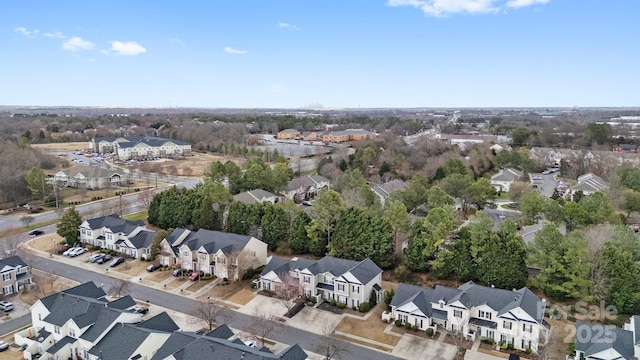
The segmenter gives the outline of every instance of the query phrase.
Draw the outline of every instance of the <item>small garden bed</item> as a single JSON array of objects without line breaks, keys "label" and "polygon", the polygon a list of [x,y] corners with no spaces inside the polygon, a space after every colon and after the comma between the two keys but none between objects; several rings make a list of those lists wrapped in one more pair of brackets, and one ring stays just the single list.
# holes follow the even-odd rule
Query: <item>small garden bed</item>
[{"label": "small garden bed", "polygon": [[325,301],[323,301],[319,306],[318,304],[317,308],[323,310],[331,312],[335,314],[342,314],[344,313],[344,309],[341,309],[335,306],[331,306],[329,302]]}]

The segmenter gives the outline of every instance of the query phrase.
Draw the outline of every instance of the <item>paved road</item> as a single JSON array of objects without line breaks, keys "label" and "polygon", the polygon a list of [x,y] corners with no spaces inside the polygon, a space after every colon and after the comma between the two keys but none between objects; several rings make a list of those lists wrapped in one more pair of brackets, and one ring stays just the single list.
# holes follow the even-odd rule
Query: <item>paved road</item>
[{"label": "paved road", "polygon": [[[100,284],[106,289],[119,280],[106,275],[90,271],[43,257],[39,257],[32,265],[33,268],[57,274],[82,283],[90,281]],[[186,297],[172,294],[138,284],[130,283],[129,294],[134,298],[180,312],[186,312],[197,305],[197,301]],[[268,337],[273,340],[287,344],[297,343],[303,348],[311,352],[318,352],[325,340],[324,336],[284,325]],[[343,347],[346,351],[340,355],[343,360],[358,359],[376,360],[399,359],[384,353],[341,341],[339,346]],[[242,329],[254,320],[252,316],[229,310],[231,314],[231,320],[226,323],[233,328]]]},{"label": "paved road", "polygon": [[0,336],[2,336],[16,330],[24,327],[31,323],[31,317],[30,313],[19,317],[0,324]]}]

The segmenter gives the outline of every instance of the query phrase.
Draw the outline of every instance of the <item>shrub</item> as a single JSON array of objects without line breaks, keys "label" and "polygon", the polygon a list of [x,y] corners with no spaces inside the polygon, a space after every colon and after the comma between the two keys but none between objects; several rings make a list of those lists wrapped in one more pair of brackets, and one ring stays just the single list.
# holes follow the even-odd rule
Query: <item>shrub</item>
[{"label": "shrub", "polygon": [[308,300],[310,302],[315,304],[316,302],[317,304],[317,298],[314,296],[310,296]]},{"label": "shrub", "polygon": [[395,320],[395,324],[397,327],[401,327],[403,324],[402,325],[402,320],[398,319],[399,320]]},{"label": "shrub", "polygon": [[481,341],[483,343],[491,345],[494,345],[495,343],[494,339],[490,338],[482,338]]},{"label": "shrub", "polygon": [[434,332],[433,328],[430,328],[426,329],[426,335],[430,337],[433,337],[434,333]]},{"label": "shrub", "polygon": [[337,308],[342,309],[346,308],[346,304],[341,302],[339,302],[336,304]]},{"label": "shrub", "polygon": [[391,308],[390,304],[393,298],[395,293],[394,289],[390,289],[389,291],[385,292],[384,301],[387,307],[388,312]]},{"label": "shrub", "polygon": [[419,330],[418,329],[417,325],[412,325],[411,328],[411,330],[415,332]]},{"label": "shrub", "polygon": [[354,304],[352,307],[353,312],[354,311],[358,310],[357,309],[357,308]]},{"label": "shrub", "polygon": [[336,300],[335,299],[331,299],[330,301],[330,305],[332,306],[336,306],[337,304]]},{"label": "shrub", "polygon": [[412,326],[409,322],[407,322],[404,324],[406,329],[409,330],[413,327]]},{"label": "shrub", "polygon": [[370,307],[374,307],[377,303],[377,293],[373,288],[370,295],[370,297],[369,301]]},{"label": "shrub", "polygon": [[571,315],[568,315],[567,318],[568,321],[574,322],[576,321],[576,317]]},{"label": "shrub", "polygon": [[514,345],[512,343],[508,343],[510,344],[507,344],[507,348],[508,350],[512,350],[514,349]]},{"label": "shrub", "polygon": [[370,309],[370,304],[366,302],[362,302],[364,303],[360,303],[359,307],[359,311],[365,313],[369,311]]}]

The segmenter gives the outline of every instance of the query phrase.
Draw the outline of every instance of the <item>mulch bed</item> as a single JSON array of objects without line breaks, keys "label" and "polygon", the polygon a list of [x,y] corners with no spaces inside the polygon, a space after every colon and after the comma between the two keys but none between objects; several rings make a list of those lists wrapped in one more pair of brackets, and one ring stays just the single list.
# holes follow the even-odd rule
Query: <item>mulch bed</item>
[{"label": "mulch bed", "polygon": [[326,302],[323,302],[319,305],[316,307],[319,309],[331,312],[337,314],[342,314],[344,313],[344,309],[340,309],[336,307],[329,305],[331,304],[325,301]]}]

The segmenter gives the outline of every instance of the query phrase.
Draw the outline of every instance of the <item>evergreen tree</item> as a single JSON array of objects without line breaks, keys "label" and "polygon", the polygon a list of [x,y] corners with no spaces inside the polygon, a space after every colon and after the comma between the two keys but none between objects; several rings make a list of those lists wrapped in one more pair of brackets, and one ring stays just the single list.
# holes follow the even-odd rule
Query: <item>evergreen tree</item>
[{"label": "evergreen tree", "polygon": [[67,208],[60,219],[57,226],[57,234],[64,238],[69,245],[74,245],[78,241],[79,235],[79,226],[83,223],[79,212],[72,205],[71,207]]},{"label": "evergreen tree", "polygon": [[291,231],[288,244],[290,249],[297,254],[303,254],[309,252],[309,245],[310,239],[307,233],[307,226],[310,224],[311,220],[305,212],[299,211],[295,217],[292,224]]}]

